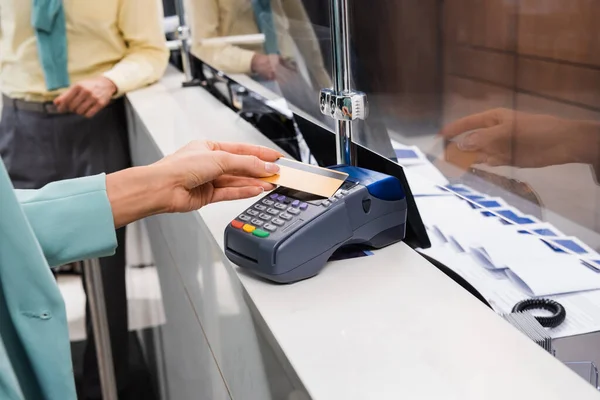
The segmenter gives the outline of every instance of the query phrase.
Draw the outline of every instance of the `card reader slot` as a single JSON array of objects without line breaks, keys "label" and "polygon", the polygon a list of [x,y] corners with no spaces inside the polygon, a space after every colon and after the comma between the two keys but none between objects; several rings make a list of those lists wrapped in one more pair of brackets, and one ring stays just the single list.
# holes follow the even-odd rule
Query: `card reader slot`
[{"label": "card reader slot", "polygon": [[229,247],[227,247],[226,250],[232,253],[236,256],[243,259],[253,263],[258,264],[258,260],[255,259],[247,256],[238,252],[234,250]]}]

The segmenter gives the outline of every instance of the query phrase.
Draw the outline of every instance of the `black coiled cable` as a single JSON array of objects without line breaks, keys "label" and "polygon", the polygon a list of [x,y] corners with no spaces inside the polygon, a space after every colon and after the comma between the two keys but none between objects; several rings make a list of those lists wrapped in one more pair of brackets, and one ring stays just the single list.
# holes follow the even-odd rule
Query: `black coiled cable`
[{"label": "black coiled cable", "polygon": [[536,309],[542,309],[554,313],[550,316],[534,316],[541,325],[547,328],[554,328],[562,324],[566,317],[566,310],[561,304],[555,301],[547,299],[527,299],[518,303],[513,307],[512,312],[515,313]]}]

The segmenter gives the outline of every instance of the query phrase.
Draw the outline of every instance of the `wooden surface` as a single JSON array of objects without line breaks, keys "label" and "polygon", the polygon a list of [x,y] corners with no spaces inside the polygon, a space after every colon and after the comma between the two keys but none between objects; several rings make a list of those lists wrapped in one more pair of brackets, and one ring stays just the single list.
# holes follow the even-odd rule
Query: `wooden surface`
[{"label": "wooden surface", "polygon": [[[444,3],[444,42],[445,56],[444,75],[445,87],[453,90],[444,92],[444,120],[449,121],[488,108],[507,106],[506,99],[496,94],[506,89],[514,95],[512,107],[523,111],[528,110],[570,118],[600,119],[600,27],[597,22],[600,15],[600,2],[593,0],[449,0]],[[483,98],[480,105],[470,101],[473,91]]]}]

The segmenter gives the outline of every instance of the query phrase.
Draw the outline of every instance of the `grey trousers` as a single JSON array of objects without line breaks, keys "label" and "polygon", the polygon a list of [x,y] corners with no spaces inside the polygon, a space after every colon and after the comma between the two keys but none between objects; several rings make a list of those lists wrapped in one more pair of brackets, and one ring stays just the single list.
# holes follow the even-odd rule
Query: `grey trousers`
[{"label": "grey trousers", "polygon": [[[2,110],[2,118],[0,122],[0,153],[15,187],[19,189],[37,189],[53,181],[87,176],[102,173],[110,173],[129,167],[130,161],[124,101],[121,99],[111,104],[91,119],[71,114],[49,114],[18,110],[5,105]],[[106,305],[117,384],[121,392],[126,388],[128,370],[128,321],[125,276],[125,233],[123,228],[116,232],[119,246],[115,255],[100,260],[106,300]],[[83,399],[100,399],[101,395],[94,339],[88,307],[86,303],[86,322],[87,340],[83,363],[83,379],[81,389]]]}]

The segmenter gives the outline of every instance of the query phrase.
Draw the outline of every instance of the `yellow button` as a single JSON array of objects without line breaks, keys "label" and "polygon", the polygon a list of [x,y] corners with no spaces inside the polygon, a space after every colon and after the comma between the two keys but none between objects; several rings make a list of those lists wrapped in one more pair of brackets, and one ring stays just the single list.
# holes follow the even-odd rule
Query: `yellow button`
[{"label": "yellow button", "polygon": [[246,223],[243,227],[243,230],[248,233],[249,233],[253,232],[256,228],[254,226],[247,224]]}]

